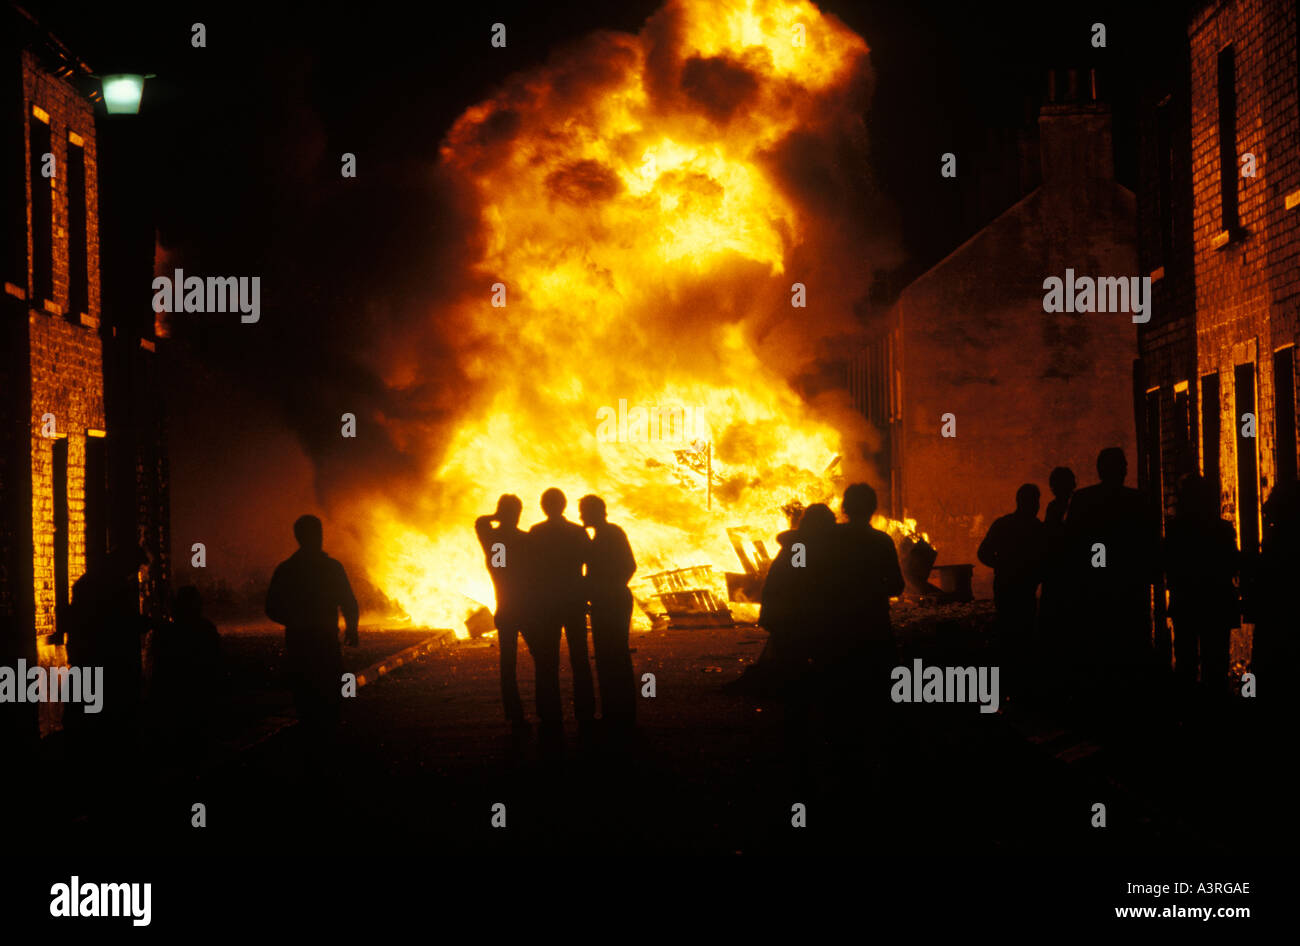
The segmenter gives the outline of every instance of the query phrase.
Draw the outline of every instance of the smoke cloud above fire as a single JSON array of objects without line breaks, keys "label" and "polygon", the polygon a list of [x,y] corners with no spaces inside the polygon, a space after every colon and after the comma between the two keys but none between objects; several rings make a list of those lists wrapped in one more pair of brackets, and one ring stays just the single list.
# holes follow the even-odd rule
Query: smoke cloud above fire
[{"label": "smoke cloud above fire", "polygon": [[[876,436],[840,389],[806,383],[855,331],[872,272],[898,262],[888,215],[871,185],[863,119],[870,92],[869,50],[862,39],[809,3],[710,0],[674,1],[651,18],[638,36],[604,31],[577,40],[538,69],[512,76],[486,100],[469,107],[448,131],[433,173],[442,212],[419,321],[393,321],[367,356],[391,408],[370,418],[414,470],[399,493],[378,480],[345,488],[339,507],[364,522],[370,578],[420,622],[455,627],[480,604],[491,605],[491,589],[470,524],[504,492],[518,493],[533,513],[541,490],[555,484],[575,500],[589,490],[603,496],[632,539],[642,573],[702,564],[738,569],[725,529],[739,525],[767,538],[786,526],[782,505],[829,500],[847,478],[872,477],[862,458]],[[623,403],[654,412],[679,407],[702,419],[689,443],[622,428],[622,443],[597,436],[597,418]]]}]

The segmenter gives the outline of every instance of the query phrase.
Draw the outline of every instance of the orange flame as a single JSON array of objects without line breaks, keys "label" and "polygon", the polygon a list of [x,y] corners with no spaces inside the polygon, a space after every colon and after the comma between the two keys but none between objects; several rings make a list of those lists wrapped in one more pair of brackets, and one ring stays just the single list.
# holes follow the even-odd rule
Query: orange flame
[{"label": "orange flame", "polygon": [[[428,491],[415,514],[369,496],[360,510],[371,516],[371,578],[419,624],[463,630],[466,615],[493,602],[492,587],[471,526],[505,491],[520,495],[536,520],[538,495],[552,485],[566,490],[575,519],[577,497],[592,491],[607,501],[611,520],[626,527],[639,563],[638,581],[656,571],[703,564],[739,571],[725,528],[739,525],[770,536],[788,527],[783,505],[833,500],[872,431],[841,404],[811,406],[789,382],[808,352],[796,350],[804,327],[849,319],[847,312],[792,308],[792,261],[805,253],[819,222],[784,181],[776,155],[791,136],[836,121],[860,121],[841,100],[865,70],[866,43],[810,3],[769,0],[674,0],[636,36],[602,32],[464,112],[442,147],[440,168],[477,207],[479,257],[468,279],[475,287],[434,317],[455,324],[460,368],[470,380],[452,438],[428,471]],[[691,427],[653,423],[678,407]],[[410,367],[391,369],[391,384],[410,382]]]}]

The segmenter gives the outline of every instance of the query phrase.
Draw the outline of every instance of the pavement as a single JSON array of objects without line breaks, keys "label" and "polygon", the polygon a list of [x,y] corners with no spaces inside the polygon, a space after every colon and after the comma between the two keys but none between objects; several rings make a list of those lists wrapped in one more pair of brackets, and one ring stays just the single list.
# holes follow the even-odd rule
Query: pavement
[{"label": "pavement", "polygon": [[[1162,854],[1227,852],[1270,842],[1253,824],[1275,824],[1272,796],[1234,776],[1229,745],[1220,752],[1186,751],[1201,738],[1228,739],[1240,716],[1217,714],[1212,725],[1162,718],[1137,743],[1064,721],[1052,700],[1011,693],[997,713],[980,713],[975,705],[911,704],[896,706],[876,753],[847,765],[825,745],[814,744],[810,770],[800,778],[789,757],[783,706],[723,689],[757,658],[767,635],[753,627],[650,631],[633,636],[635,672],[654,674],[656,697],[639,700],[639,740],[628,754],[579,746],[571,718],[563,760],[541,758],[535,739],[515,741],[501,709],[496,642],[433,638],[379,648],[356,698],[347,701],[335,760],[326,771],[307,774],[288,710],[264,717],[263,732],[193,780],[155,771],[135,777],[115,802],[66,829],[61,844],[87,849],[127,841],[145,851],[194,854],[303,853],[336,856],[341,850],[390,855],[872,853],[954,857],[978,854]],[[900,626],[900,660],[973,664],[987,657],[988,608],[976,608],[949,620]],[[526,707],[532,705],[531,662],[523,649],[518,673]],[[1106,804],[1107,827],[1093,827],[1093,805]],[[204,805],[205,827],[192,826],[195,803]],[[562,661],[566,708],[572,688]]]}]

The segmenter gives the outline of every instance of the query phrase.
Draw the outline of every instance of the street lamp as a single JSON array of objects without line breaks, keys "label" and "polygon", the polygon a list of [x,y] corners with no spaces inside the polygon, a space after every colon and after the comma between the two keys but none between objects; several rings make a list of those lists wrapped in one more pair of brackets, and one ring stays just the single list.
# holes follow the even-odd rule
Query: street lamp
[{"label": "street lamp", "polygon": [[[141,111],[144,86],[151,74],[113,71],[94,75],[107,115],[97,123],[100,232],[100,275],[103,399],[108,436],[106,469],[109,547],[128,551],[141,546],[142,524],[149,537],[149,556],[154,562],[167,553],[167,526],[161,515],[162,483],[137,479],[137,469],[163,469],[161,431],[153,321],[147,298],[152,279],[155,236],[151,200],[147,199],[155,170],[147,159],[155,127]],[[151,565],[143,614],[158,618],[166,609],[159,592],[161,576]]]},{"label": "street lamp", "polygon": [[106,111],[110,114],[138,114],[145,80],[155,76],[136,74],[115,74],[101,76],[101,85]]}]

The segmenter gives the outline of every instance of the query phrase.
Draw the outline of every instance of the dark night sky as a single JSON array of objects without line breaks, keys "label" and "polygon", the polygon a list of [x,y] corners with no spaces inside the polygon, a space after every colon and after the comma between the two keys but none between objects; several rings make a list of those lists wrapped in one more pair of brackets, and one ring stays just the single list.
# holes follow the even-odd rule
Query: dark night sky
[{"label": "dark night sky", "polygon": [[[339,411],[401,413],[359,359],[375,305],[415,311],[437,281],[446,209],[426,180],[441,140],[453,120],[510,73],[542,63],[552,49],[600,27],[636,32],[660,2],[542,4],[513,2],[491,4],[203,5],[137,3],[124,21],[112,5],[27,4],[27,8],[98,71],[152,71],[141,116],[156,169],[154,204],[160,242],[191,273],[263,274],[262,322],[256,326],[186,319],[171,393],[174,543],[186,550],[197,531],[230,561],[233,576],[254,566],[253,559],[289,550],[285,502],[314,506],[311,458],[326,485],[336,474]],[[1049,67],[1098,67],[1115,109],[1117,165],[1121,182],[1134,187],[1133,108],[1137,76],[1160,68],[1157,33],[1176,37],[1182,4],[1110,3],[1020,5],[910,2],[836,2],[821,4],[865,38],[871,48],[876,90],[868,120],[874,176],[896,210],[907,264],[889,285],[900,285],[943,256],[1003,207],[981,208],[973,196],[1002,188],[982,178],[1004,172],[990,142],[1027,124]],[[399,484],[406,462],[397,449],[373,444],[369,462]],[[959,154],[959,180],[946,182],[938,176],[939,155],[947,150]],[[348,150],[358,155],[358,179],[341,179],[338,156]],[[1108,49],[1090,48],[1091,22],[1107,24]],[[507,23],[508,48],[490,48],[490,25]],[[207,49],[190,48],[190,24],[207,25]],[[442,368],[431,354],[429,372]]]}]

